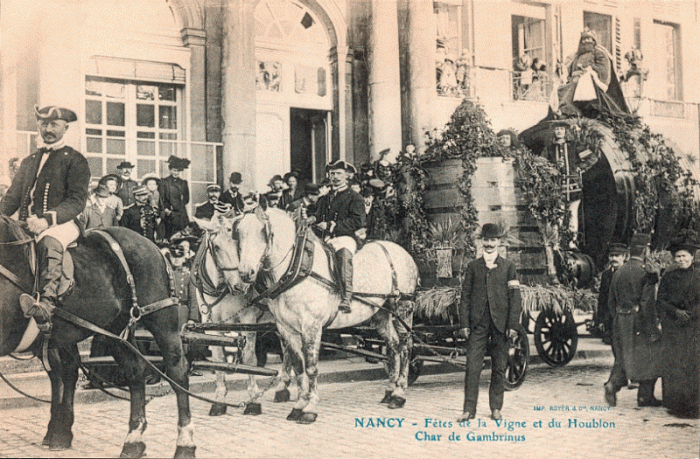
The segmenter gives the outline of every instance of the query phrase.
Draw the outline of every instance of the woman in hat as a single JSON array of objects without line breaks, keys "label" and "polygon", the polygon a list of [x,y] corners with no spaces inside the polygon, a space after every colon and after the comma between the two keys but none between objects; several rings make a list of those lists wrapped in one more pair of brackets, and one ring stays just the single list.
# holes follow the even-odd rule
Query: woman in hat
[{"label": "woman in hat", "polygon": [[121,183],[121,178],[115,174],[107,174],[100,179],[99,183],[105,185],[110,195],[106,201],[107,205],[115,210],[117,221],[121,220],[125,206],[121,198],[115,194],[120,187]]},{"label": "woman in hat", "polygon": [[304,196],[303,190],[299,186],[299,175],[295,172],[290,172],[284,175],[284,180],[288,187],[282,194],[279,205],[281,209],[286,209],[293,202],[300,199]]},{"label": "woman in hat", "polygon": [[189,222],[186,206],[190,200],[188,183],[180,177],[183,170],[189,166],[190,162],[188,159],[181,158],[171,155],[168,161],[170,175],[161,181],[159,189],[163,211],[164,236],[169,239],[175,233],[185,228]]},{"label": "woman in hat", "polygon": [[674,415],[697,418],[700,414],[700,272],[693,264],[694,254],[700,247],[695,234],[686,234],[675,240],[669,248],[673,255],[677,267],[664,275],[660,283],[657,302],[662,328],[662,337],[664,359],[661,371],[663,383],[663,405]]}]

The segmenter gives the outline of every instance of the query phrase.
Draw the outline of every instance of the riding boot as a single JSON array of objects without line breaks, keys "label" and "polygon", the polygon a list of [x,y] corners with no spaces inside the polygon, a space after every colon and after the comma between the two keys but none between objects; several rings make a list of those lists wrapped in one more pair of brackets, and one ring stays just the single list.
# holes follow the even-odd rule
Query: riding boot
[{"label": "riding boot", "polygon": [[336,258],[339,268],[341,287],[341,302],[339,306],[339,311],[343,313],[350,313],[351,311],[350,305],[352,301],[353,281],[353,265],[352,261],[353,255],[348,249],[342,248],[336,252]]},{"label": "riding boot", "polygon": [[62,266],[64,250],[60,242],[51,236],[44,236],[37,244],[38,269],[39,279],[39,300],[27,294],[23,294],[20,298],[20,304],[26,318],[33,317],[41,331],[49,331],[51,324],[51,315],[58,302],[58,291],[62,274]]}]

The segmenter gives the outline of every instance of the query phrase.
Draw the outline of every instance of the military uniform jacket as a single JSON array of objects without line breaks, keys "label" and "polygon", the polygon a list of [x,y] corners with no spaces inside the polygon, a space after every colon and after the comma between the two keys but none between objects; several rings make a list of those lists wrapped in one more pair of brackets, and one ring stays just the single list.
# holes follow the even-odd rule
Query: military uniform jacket
[{"label": "military uniform jacket", "polygon": [[496,260],[496,267],[489,270],[482,256],[470,262],[465,269],[459,312],[460,326],[464,328],[471,328],[480,321],[485,313],[489,313],[494,324],[499,331],[503,333],[508,329],[514,329],[518,326],[521,309],[521,299],[515,264],[503,258],[499,255]]},{"label": "military uniform jacket", "polygon": [[49,155],[38,177],[36,176],[42,155],[37,151],[23,160],[10,188],[0,203],[0,213],[10,216],[19,210],[19,218],[25,221],[30,213],[46,219],[50,226],[62,224],[74,220],[85,208],[88,197],[88,189],[90,178],[90,171],[88,163],[85,157],[71,147],[65,146],[55,151],[50,151]]},{"label": "military uniform jacket", "polygon": [[350,188],[347,188],[334,194],[332,192],[324,196],[319,199],[316,214],[316,222],[335,222],[336,224],[331,237],[348,236],[354,237],[357,230],[366,227],[366,218],[364,206],[364,202],[361,196]]},{"label": "military uniform jacket", "polygon": [[121,186],[115,194],[122,200],[124,207],[127,207],[133,204],[135,200],[133,193],[133,189],[137,187],[137,182],[133,180],[129,179],[123,181]]},{"label": "military uniform jacket", "polygon": [[163,209],[170,209],[175,213],[186,213],[186,206],[189,202],[190,197],[188,183],[184,180],[180,178],[176,178],[172,176],[169,176],[161,181],[159,190]]},{"label": "military uniform jacket", "polygon": [[205,219],[210,220],[213,216],[215,212],[214,205],[209,201],[204,203],[196,206],[195,214],[195,218]]}]

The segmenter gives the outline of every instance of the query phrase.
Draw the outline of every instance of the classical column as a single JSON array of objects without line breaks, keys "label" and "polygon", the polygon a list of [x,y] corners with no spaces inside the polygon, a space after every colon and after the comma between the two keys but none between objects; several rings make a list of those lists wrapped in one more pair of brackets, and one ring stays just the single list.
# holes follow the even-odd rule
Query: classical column
[{"label": "classical column", "polygon": [[407,0],[407,29],[406,33],[408,69],[407,75],[409,126],[409,141],[415,145],[418,152],[422,153],[425,147],[424,133],[432,129],[432,112],[434,100],[436,96],[436,81],[435,58],[436,40],[433,16],[433,3],[423,0]]},{"label": "classical column", "polygon": [[206,107],[205,50],[206,34],[204,30],[190,28],[186,28],[181,31],[184,44],[191,50],[190,59],[190,138],[194,141],[206,141]]},{"label": "classical column", "polygon": [[223,0],[224,10],[222,70],[222,87],[223,99],[222,106],[223,128],[222,140],[224,144],[223,157],[224,177],[228,178],[232,171],[242,172],[245,188],[252,186],[254,182],[256,163],[255,147],[256,143],[256,75],[254,3],[250,0]]},{"label": "classical column", "polygon": [[369,31],[369,88],[370,160],[379,159],[379,153],[388,148],[392,151],[394,157],[401,149],[401,106],[397,4],[397,0],[371,0],[371,5]]}]

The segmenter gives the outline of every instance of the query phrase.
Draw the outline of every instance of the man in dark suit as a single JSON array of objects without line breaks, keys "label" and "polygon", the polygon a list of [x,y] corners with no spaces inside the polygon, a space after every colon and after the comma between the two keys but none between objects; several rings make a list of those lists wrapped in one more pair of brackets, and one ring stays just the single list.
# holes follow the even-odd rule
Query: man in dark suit
[{"label": "man in dark suit", "polygon": [[41,139],[38,143],[38,151],[23,160],[10,188],[0,203],[0,213],[10,216],[19,210],[19,219],[26,222],[31,233],[36,235],[39,267],[39,299],[25,293],[21,296],[20,303],[26,317],[33,317],[42,331],[49,331],[52,310],[58,305],[58,289],[62,272],[63,257],[67,246],[79,237],[81,230],[77,217],[84,210],[87,201],[90,172],[86,158],[71,147],[65,145],[64,136],[69,127],[68,123],[78,120],[74,111],[54,106],[34,110]]},{"label": "man in dark suit", "polygon": [[219,198],[221,194],[221,187],[217,184],[209,184],[206,189],[208,195],[208,199],[206,202],[199,204],[195,207],[195,218],[199,219],[210,220],[214,216],[216,212],[224,213],[232,207],[228,204],[222,203]]},{"label": "man in dark suit", "polygon": [[355,167],[343,160],[338,160],[327,165],[326,169],[330,177],[331,192],[319,199],[314,222],[318,230],[323,234],[324,238],[329,238],[329,244],[334,248],[341,279],[341,293],[342,299],[338,310],[346,314],[351,312],[350,306],[352,301],[353,277],[353,255],[357,248],[355,233],[366,226],[364,205],[362,197],[357,193],[348,187],[349,172],[356,173]]},{"label": "man in dark suit", "polygon": [[157,210],[148,203],[149,192],[146,186],[141,185],[133,189],[135,203],[125,208],[123,216],[119,223],[122,226],[130,229],[142,235],[152,241],[155,242],[158,215]]},{"label": "man in dark suit", "polygon": [[138,184],[135,180],[131,179],[131,173],[134,165],[127,161],[122,161],[117,167],[121,181],[121,185],[115,194],[121,199],[124,207],[132,205],[135,201],[133,191],[138,185]]},{"label": "man in dark suit", "polygon": [[473,419],[476,413],[480,374],[482,370],[485,353],[490,340],[492,348],[491,359],[492,365],[491,382],[489,392],[489,403],[493,419],[502,419],[501,412],[504,394],[504,380],[508,349],[508,339],[518,335],[515,329],[518,325],[521,308],[520,288],[515,265],[498,254],[498,248],[504,235],[496,224],[485,224],[482,229],[483,256],[470,262],[465,269],[459,312],[460,326],[459,334],[468,339],[467,356],[467,365],[465,377],[465,396],[463,413],[458,422]]},{"label": "man in dark suit", "polygon": [[240,189],[242,182],[242,175],[238,172],[232,172],[229,181],[229,188],[222,193],[219,200],[223,203],[231,205],[237,214],[243,213],[244,208],[244,204]]},{"label": "man in dark suit", "polygon": [[595,311],[594,324],[602,336],[603,343],[611,344],[612,314],[608,306],[609,292],[613,275],[626,261],[629,254],[629,250],[626,244],[618,243],[611,243],[609,247],[609,252],[608,256],[609,260],[609,267],[602,272],[598,299],[597,310]]}]

